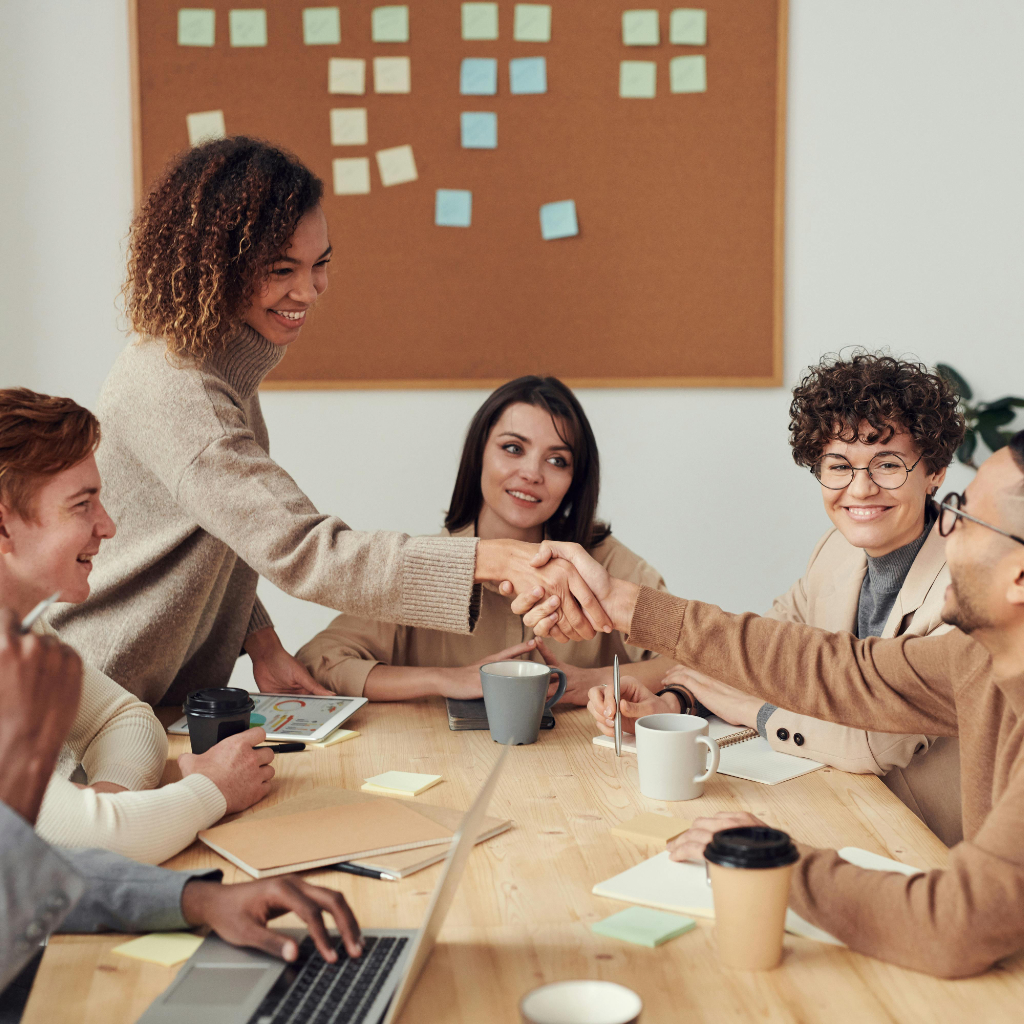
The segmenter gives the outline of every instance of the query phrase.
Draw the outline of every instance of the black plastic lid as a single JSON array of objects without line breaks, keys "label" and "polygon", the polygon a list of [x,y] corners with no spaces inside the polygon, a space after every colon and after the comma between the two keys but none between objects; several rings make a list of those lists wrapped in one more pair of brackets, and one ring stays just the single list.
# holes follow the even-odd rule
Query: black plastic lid
[{"label": "black plastic lid", "polygon": [[761,826],[753,826],[728,829],[716,833],[703,854],[709,862],[722,866],[752,869],[778,867],[794,863],[799,859],[799,854],[789,835],[782,831]]},{"label": "black plastic lid", "polygon": [[226,715],[254,709],[255,705],[249,692],[241,688],[227,687],[223,688],[211,688],[194,691],[187,696],[184,707],[186,712],[203,715]]}]

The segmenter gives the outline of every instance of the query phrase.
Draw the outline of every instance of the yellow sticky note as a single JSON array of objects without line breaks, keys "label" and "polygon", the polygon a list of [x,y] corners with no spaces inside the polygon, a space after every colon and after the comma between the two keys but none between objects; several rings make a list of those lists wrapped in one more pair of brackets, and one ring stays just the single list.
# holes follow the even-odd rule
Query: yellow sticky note
[{"label": "yellow sticky note", "polygon": [[[382,185],[389,186],[415,181],[418,177],[412,147],[405,145],[377,151],[376,157]],[[383,785],[378,778],[371,781],[378,785]],[[390,774],[409,775],[415,773],[386,773]]]},{"label": "yellow sticky note", "polygon": [[370,190],[370,172],[369,159],[364,156],[354,158],[337,158],[332,161],[333,183],[335,195],[347,195],[368,194]]},{"label": "yellow sticky note", "polygon": [[361,789],[370,792],[378,792],[385,791],[390,795],[396,795],[415,796],[437,784],[442,780],[442,776],[426,774],[395,771],[390,771],[366,780]]},{"label": "yellow sticky note", "polygon": [[226,129],[223,111],[218,110],[193,113],[186,115],[186,122],[190,145],[195,146],[212,139],[218,139],[226,137]]},{"label": "yellow sticky note", "polygon": [[[361,734],[357,731],[338,728],[322,740],[315,742],[306,742],[307,747],[322,749],[357,737]],[[368,178],[368,161],[367,159],[367,180]]]},{"label": "yellow sticky note", "polygon": [[650,812],[646,812],[609,830],[611,834],[639,842],[646,842],[663,844],[676,837],[689,828],[690,823],[686,820]]},{"label": "yellow sticky note", "polygon": [[337,108],[330,111],[330,122],[331,144],[336,146],[341,145],[366,145],[368,140],[367,113],[366,108]]},{"label": "yellow sticky note", "polygon": [[203,942],[203,937],[189,932],[175,932],[171,933],[152,933],[122,944],[114,948],[112,952],[132,958],[170,967],[182,962],[191,957]]},{"label": "yellow sticky note", "polygon": [[378,57],[373,59],[374,81],[375,93],[392,94],[406,94],[411,92],[411,65],[410,58],[406,56],[399,57]]},{"label": "yellow sticky note", "polygon": [[341,58],[330,58],[328,64],[328,93],[335,94],[362,95],[365,91],[365,77],[366,63],[364,59]]}]

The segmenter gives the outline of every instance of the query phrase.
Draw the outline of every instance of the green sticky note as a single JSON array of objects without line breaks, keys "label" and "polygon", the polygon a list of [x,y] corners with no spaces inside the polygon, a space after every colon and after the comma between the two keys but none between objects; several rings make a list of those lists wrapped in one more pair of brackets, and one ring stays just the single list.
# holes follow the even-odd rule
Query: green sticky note
[{"label": "green sticky note", "polygon": [[514,27],[513,36],[515,41],[536,42],[550,42],[551,34],[551,6],[544,4],[521,4],[515,4],[514,15]]},{"label": "green sticky note", "polygon": [[705,55],[697,55],[677,57],[670,60],[670,92],[675,93],[697,93],[706,92],[707,87],[706,78],[706,62]]},{"label": "green sticky note", "polygon": [[229,12],[230,43],[232,47],[263,47],[267,45],[267,28],[266,9],[234,9]]},{"label": "green sticky note", "polygon": [[409,43],[409,6],[385,6],[372,9],[372,41],[380,43]]},{"label": "green sticky note", "polygon": [[341,43],[340,12],[339,7],[319,7],[303,9],[303,26],[304,44],[309,45],[336,45]]},{"label": "green sticky note", "polygon": [[706,45],[707,14],[705,10],[681,8],[672,11],[670,17],[670,43],[678,45]]},{"label": "green sticky note", "polygon": [[694,919],[641,906],[632,906],[592,925],[591,929],[594,933],[648,947],[654,948],[693,929],[695,925]]},{"label": "green sticky note", "polygon": [[622,44],[634,46],[658,45],[660,41],[659,28],[659,12],[655,10],[631,10],[623,12],[622,18]]},{"label": "green sticky note", "polygon": [[655,98],[656,92],[656,63],[652,61],[620,61],[620,70],[619,94],[621,98]]},{"label": "green sticky note", "polygon": [[211,9],[178,9],[178,45],[185,46],[200,46],[213,47],[215,42],[215,11]]},{"label": "green sticky note", "polygon": [[493,2],[469,2],[461,4],[461,24],[463,40],[497,40],[499,35],[498,16],[498,4]]}]

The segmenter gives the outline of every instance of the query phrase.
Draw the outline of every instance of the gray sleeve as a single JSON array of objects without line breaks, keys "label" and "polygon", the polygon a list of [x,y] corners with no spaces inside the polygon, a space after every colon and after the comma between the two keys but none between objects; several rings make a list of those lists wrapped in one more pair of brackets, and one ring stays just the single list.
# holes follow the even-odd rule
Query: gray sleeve
[{"label": "gray sleeve", "polygon": [[84,881],[87,888],[72,912],[63,921],[59,931],[89,933],[107,930],[126,932],[176,930],[192,927],[182,916],[181,907],[182,890],[188,881],[194,878],[218,882],[222,877],[221,871],[174,871],[139,863],[113,853],[101,850],[65,850],[62,855]]},{"label": "gray sleeve", "polygon": [[767,737],[767,723],[772,714],[777,710],[776,706],[769,703],[764,703],[759,710],[756,719],[756,728],[762,739]]},{"label": "gray sleeve", "polygon": [[65,917],[69,909],[85,892],[85,883],[75,870],[38,836],[22,817],[0,801],[0,990],[6,987],[24,965],[39,949],[40,943]]}]

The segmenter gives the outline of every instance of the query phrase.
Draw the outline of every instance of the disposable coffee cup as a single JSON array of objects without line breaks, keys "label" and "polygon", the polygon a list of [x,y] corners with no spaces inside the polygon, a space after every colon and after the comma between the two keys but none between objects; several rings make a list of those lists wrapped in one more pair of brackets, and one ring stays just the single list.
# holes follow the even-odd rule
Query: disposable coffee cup
[{"label": "disposable coffee cup", "polygon": [[638,1024],[642,1007],[641,997],[629,988],[612,982],[596,980],[569,980],[546,985],[531,991],[520,1001],[520,1015],[524,1024]]},{"label": "disposable coffee cup", "polygon": [[[480,668],[481,684],[490,733],[494,741],[503,744],[531,744],[537,741],[542,717],[565,693],[567,680],[564,672],[536,662],[511,660],[486,664]],[[547,694],[552,673],[559,675],[559,683],[554,695],[548,699]]]},{"label": "disposable coffee cup", "polygon": [[768,827],[755,826],[729,829],[717,832],[705,850],[708,875],[712,887],[719,958],[723,966],[737,970],[754,971],[771,970],[780,963],[785,919],[793,867],[800,855],[788,834]]},{"label": "disposable coffee cup", "polygon": [[240,688],[228,687],[197,690],[189,694],[183,707],[187,721],[192,753],[203,754],[218,742],[234,734],[246,731],[250,726],[250,715],[255,705],[248,691]]}]

